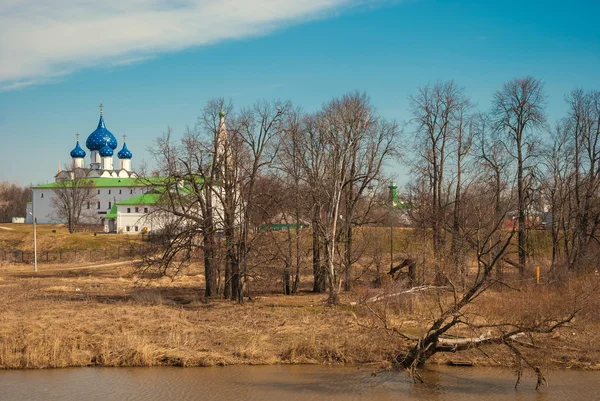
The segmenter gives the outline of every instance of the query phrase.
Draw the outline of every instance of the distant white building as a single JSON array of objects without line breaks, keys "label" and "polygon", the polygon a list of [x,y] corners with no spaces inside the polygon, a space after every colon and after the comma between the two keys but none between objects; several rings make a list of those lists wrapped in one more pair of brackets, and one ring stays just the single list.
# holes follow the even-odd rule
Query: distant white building
[{"label": "distant white building", "polygon": [[136,234],[149,232],[163,227],[170,217],[162,215],[156,209],[156,203],[160,201],[161,193],[145,193],[126,200],[115,203],[112,207],[109,213],[105,215],[103,219],[105,232],[126,233],[131,233]]},{"label": "distant white building", "polygon": [[[132,155],[124,140],[122,148],[117,155],[119,161],[117,170],[114,168],[113,155],[117,145],[116,137],[106,128],[101,105],[98,127],[87,137],[86,146],[90,152],[89,165],[85,165],[86,152],[82,149],[77,138],[75,147],[70,153],[72,160],[72,169],[57,172],[54,182],[32,187],[32,202],[28,204],[26,222],[32,224],[34,216],[39,224],[54,224],[63,222],[57,220],[52,200],[56,195],[56,189],[61,187],[61,182],[71,180],[75,177],[83,178],[92,183],[96,199],[83,205],[83,215],[81,223],[103,225],[105,232],[132,234],[152,231],[162,228],[173,216],[166,216],[166,212],[159,213],[156,206],[160,198],[160,193],[166,190],[161,184],[165,181],[160,178],[141,179],[132,169],[131,163]],[[218,139],[226,147],[226,132],[223,113],[220,114],[222,133]],[[221,203],[215,198],[212,205],[217,205]]]},{"label": "distant white building", "polygon": [[117,141],[115,137],[107,128],[104,119],[101,105],[99,121],[97,127],[88,137],[86,141],[86,146],[90,152],[89,165],[85,163],[86,152],[81,148],[78,137],[75,147],[70,153],[72,160],[72,170],[59,170],[55,177],[55,182],[32,187],[32,201],[27,207],[27,222],[31,223],[35,215],[39,224],[59,223],[56,218],[52,200],[55,196],[55,189],[60,186],[61,181],[72,180],[75,176],[83,177],[93,183],[95,193],[95,201],[84,204],[84,214],[83,223],[94,224],[102,224],[105,217],[116,203],[142,194],[148,190],[148,181],[139,179],[132,169],[131,164],[132,154],[124,141],[121,150],[117,153],[118,161],[118,168],[114,168],[113,157],[114,151],[117,147]]}]

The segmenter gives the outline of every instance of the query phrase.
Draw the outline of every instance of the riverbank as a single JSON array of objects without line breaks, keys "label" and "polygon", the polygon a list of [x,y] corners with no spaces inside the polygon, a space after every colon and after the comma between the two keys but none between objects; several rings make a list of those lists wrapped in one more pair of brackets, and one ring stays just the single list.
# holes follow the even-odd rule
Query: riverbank
[{"label": "riverbank", "polygon": [[[405,349],[406,344],[389,332],[380,328],[373,316],[360,305],[360,300],[371,294],[365,289],[344,295],[341,306],[331,307],[325,304],[326,296],[304,292],[297,296],[285,296],[271,292],[254,291],[252,300],[242,305],[222,300],[207,300],[202,297],[203,278],[198,267],[174,280],[162,278],[149,281],[136,276],[129,265],[79,266],[49,265],[35,275],[27,265],[0,265],[0,369],[29,369],[86,366],[204,366],[253,364],[372,364],[374,370],[389,367],[388,361],[392,355]],[[543,367],[600,370],[600,331],[598,301],[589,302],[571,327],[560,329],[549,337],[533,337],[535,349],[526,347],[525,352]],[[499,345],[483,349],[436,356],[432,362],[444,363],[450,360],[470,361],[480,366],[512,366],[512,356]],[[408,332],[418,332],[423,321],[418,300],[405,301],[390,308],[399,312],[393,317]],[[489,313],[501,313],[501,298],[491,292],[484,301],[497,306]]]}]

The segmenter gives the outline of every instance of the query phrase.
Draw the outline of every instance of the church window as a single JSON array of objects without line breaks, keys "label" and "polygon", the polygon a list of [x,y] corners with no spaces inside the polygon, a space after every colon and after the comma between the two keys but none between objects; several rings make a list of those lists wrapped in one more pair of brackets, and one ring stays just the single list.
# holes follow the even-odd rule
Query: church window
[{"label": "church window", "polygon": [[130,230],[130,226],[126,226],[126,231],[129,232]]},{"label": "church window", "polygon": [[119,194],[123,193],[122,192],[121,188],[120,190],[119,188]]},{"label": "church window", "polygon": [[131,213],[131,208],[127,208],[127,213]]},{"label": "church window", "polygon": [[108,204],[108,208],[109,210],[112,206],[111,202],[109,200]]},{"label": "church window", "polygon": [[138,226],[136,226],[134,227],[136,232],[140,231],[139,230]]},{"label": "church window", "polygon": [[130,194],[133,194],[133,189],[130,189]]},{"label": "church window", "polygon": [[87,202],[87,209],[90,209],[90,202]]},{"label": "church window", "polygon": [[100,209],[101,207],[101,202],[97,202],[97,209]]},{"label": "church window", "polygon": [[111,194],[111,190],[109,188],[108,193],[109,194]]},{"label": "church window", "polygon": [[144,213],[148,213],[148,208],[146,207],[144,207]]},{"label": "church window", "polygon": [[100,190],[98,188],[97,193],[98,194],[100,194]]},{"label": "church window", "polygon": [[40,197],[43,198],[44,196],[44,194],[42,192]]},{"label": "church window", "polygon": [[135,207],[135,212],[138,213],[139,212],[139,208],[137,207]]}]

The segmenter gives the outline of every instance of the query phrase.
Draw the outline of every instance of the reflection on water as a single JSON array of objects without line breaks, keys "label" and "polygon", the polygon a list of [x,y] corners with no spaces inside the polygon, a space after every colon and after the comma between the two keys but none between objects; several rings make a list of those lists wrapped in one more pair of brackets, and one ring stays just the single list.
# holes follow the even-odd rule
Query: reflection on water
[{"label": "reflection on water", "polygon": [[314,400],[325,401],[372,400],[376,401],[393,400],[499,400],[560,400],[579,401],[600,400],[600,373],[592,372],[555,371],[546,374],[551,386],[535,392],[535,378],[531,376],[525,377],[518,390],[514,389],[515,376],[509,371],[497,369],[434,367],[423,373],[425,384],[414,384],[403,372],[385,372],[372,376],[369,368],[304,366],[235,366],[231,367],[199,368],[78,368],[54,370],[20,371],[0,371],[0,400],[38,400],[42,401],[111,400],[153,401],[158,400],[222,400],[275,401]]}]

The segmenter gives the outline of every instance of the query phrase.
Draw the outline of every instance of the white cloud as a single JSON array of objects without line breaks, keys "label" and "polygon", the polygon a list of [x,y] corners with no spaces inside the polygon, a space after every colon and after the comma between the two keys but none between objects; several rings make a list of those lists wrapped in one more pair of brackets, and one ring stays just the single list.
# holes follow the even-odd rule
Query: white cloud
[{"label": "white cloud", "polygon": [[321,17],[363,3],[372,2],[367,0],[124,0],[117,2],[103,2],[88,0],[3,0],[0,4],[0,89],[8,90],[43,82],[49,79],[60,77],[81,69],[101,65],[121,65],[144,59],[163,52],[171,52],[195,46],[207,45],[223,40],[265,34],[284,25]]}]

